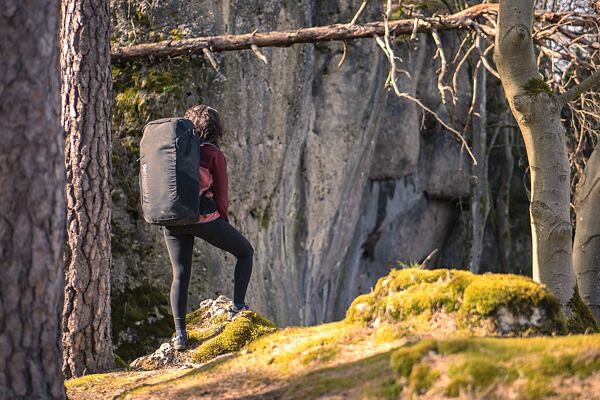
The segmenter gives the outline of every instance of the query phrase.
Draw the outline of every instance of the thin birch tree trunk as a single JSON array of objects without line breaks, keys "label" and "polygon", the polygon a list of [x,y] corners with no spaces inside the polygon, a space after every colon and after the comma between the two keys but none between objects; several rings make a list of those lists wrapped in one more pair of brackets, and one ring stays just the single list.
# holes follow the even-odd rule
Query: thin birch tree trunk
[{"label": "thin birch tree trunk", "polygon": [[505,112],[500,121],[504,126],[499,127],[499,132],[501,160],[500,165],[501,174],[496,201],[496,233],[502,273],[511,273],[509,264],[511,244],[510,221],[509,217],[510,201],[510,186],[513,174],[514,162],[514,158],[512,152],[512,133],[513,129],[507,126],[508,123]]},{"label": "thin birch tree trunk", "polygon": [[61,66],[63,77],[62,97],[63,103],[63,121],[67,136],[65,159],[67,174],[67,222],[68,244],[66,266],[66,282],[63,315],[63,371],[66,377],[78,376],[108,369],[114,365],[111,337],[110,302],[111,222],[111,77],[109,35],[109,6],[107,0],[62,0],[63,13]]},{"label": "thin birch tree trunk", "polygon": [[591,309],[596,319],[600,322],[600,151],[595,150],[588,161],[582,178],[577,189],[575,204],[576,216],[576,230],[573,249],[574,253],[574,266],[577,278],[580,294],[583,300]]},{"label": "thin birch tree trunk", "polygon": [[469,260],[469,270],[474,273],[479,273],[482,254],[486,223],[490,208],[489,200],[487,172],[487,136],[486,83],[486,70],[479,61],[475,75],[473,93],[473,111],[474,115],[473,119],[472,128],[473,153],[477,161],[477,165],[473,165],[474,178],[471,185],[471,242]]},{"label": "thin birch tree trunk", "polygon": [[45,0],[7,0],[2,2],[0,13],[0,185],[2,192],[0,199],[0,399],[64,399],[65,392],[61,370],[60,327],[63,281],[64,220],[65,215],[63,150],[64,136],[60,123],[60,79],[58,42],[59,6],[57,2]]}]

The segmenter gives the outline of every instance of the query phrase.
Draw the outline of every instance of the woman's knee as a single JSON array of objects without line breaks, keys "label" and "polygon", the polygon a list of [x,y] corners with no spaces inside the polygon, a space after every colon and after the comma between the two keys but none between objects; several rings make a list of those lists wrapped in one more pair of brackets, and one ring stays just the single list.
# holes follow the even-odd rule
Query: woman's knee
[{"label": "woman's knee", "polygon": [[242,247],[243,247],[239,254],[237,258],[253,258],[254,253],[254,249],[252,245],[246,240]]}]

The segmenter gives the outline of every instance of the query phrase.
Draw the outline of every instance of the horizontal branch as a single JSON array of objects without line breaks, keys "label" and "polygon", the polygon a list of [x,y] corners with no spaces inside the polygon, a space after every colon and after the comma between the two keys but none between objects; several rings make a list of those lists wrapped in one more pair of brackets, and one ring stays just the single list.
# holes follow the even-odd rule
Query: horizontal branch
[{"label": "horizontal branch", "polygon": [[564,105],[578,98],[582,94],[590,90],[594,87],[600,84],[600,69],[599,69],[579,84],[573,87],[564,93],[558,96],[559,104]]},{"label": "horizontal branch", "polygon": [[[206,48],[214,52],[250,49],[253,45],[257,47],[286,47],[294,44],[305,43],[314,43],[328,41],[337,41],[362,38],[371,38],[375,36],[384,36],[385,28],[383,21],[364,24],[339,24],[293,30],[258,33],[256,32],[238,35],[228,35],[201,37],[178,40],[169,40],[151,43],[128,46],[115,49],[111,55],[114,63],[149,57],[159,58],[172,57],[188,54],[199,53]],[[493,5],[479,5],[450,16],[424,19],[419,19],[416,23],[416,33],[429,32],[433,29],[440,31],[466,28],[472,24],[474,19],[491,12],[498,8]],[[389,27],[393,36],[411,34],[415,29],[415,19],[404,19],[389,22]]]},{"label": "horizontal branch", "polygon": [[[264,47],[285,47],[301,43],[313,43],[329,41],[340,41],[385,35],[385,25],[382,21],[364,24],[340,24],[283,31],[276,31],[259,33],[255,32],[241,35],[225,35],[201,37],[178,40],[171,40],[120,47],[113,50],[112,55],[112,63],[118,63],[137,59],[150,58],[163,58],[202,53],[205,48],[215,52],[240,50]],[[498,4],[479,4],[450,16],[420,17],[390,21],[389,28],[392,36],[409,35],[416,33],[428,33],[433,30],[438,31],[468,29],[473,27],[476,20],[486,15],[496,15]],[[589,20],[597,20],[598,16],[558,13],[538,12],[535,17],[541,21],[551,23],[560,21],[563,17],[580,18],[573,21],[572,25],[583,26],[587,25]],[[487,35],[494,35],[493,29],[485,26],[484,30]]]}]

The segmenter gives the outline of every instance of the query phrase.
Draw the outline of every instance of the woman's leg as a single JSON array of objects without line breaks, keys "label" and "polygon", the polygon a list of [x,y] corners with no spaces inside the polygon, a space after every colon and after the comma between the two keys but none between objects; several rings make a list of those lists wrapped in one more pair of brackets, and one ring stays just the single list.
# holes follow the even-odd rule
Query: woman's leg
[{"label": "woman's leg", "polygon": [[245,297],[252,271],[254,250],[252,246],[244,236],[221,217],[215,221],[189,226],[190,232],[206,241],[212,245],[228,252],[235,256],[237,260],[234,273],[234,304],[245,304]]},{"label": "woman's leg", "polygon": [[176,229],[172,229],[165,227],[164,232],[165,240],[172,266],[173,273],[173,277],[170,294],[170,299],[176,332],[178,335],[185,332],[185,319],[187,307],[188,293],[188,289],[191,273],[192,256],[194,236],[190,234],[185,234]]}]

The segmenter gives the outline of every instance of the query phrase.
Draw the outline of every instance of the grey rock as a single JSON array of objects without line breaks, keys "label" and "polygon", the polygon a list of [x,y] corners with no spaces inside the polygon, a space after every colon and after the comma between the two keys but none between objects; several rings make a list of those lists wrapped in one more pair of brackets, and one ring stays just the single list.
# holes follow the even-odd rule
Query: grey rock
[{"label": "grey rock", "polygon": [[[225,81],[219,79],[202,59],[192,57],[193,78],[179,82],[190,94],[178,105],[166,98],[157,117],[179,112],[196,102],[209,103],[221,111],[227,133],[222,148],[229,162],[231,223],[255,246],[255,264],[247,301],[259,312],[274,320],[278,325],[307,324],[342,318],[350,301],[396,265],[396,261],[420,262],[436,248],[439,253],[431,262],[444,266],[444,250],[463,217],[458,203],[469,194],[470,162],[458,143],[410,101],[397,98],[384,88],[388,63],[372,40],[349,41],[349,55],[341,69],[336,67],[343,50],[339,43],[261,49],[270,62],[265,66],[249,51],[215,54]],[[136,22],[128,8],[141,8],[139,1],[112,0],[114,33],[116,42],[146,41],[158,34],[167,35],[175,27],[185,36],[289,29],[350,20],[361,0],[335,0],[308,2],[262,0],[251,4],[229,1],[152,1],[144,10],[149,26]],[[113,221],[120,230],[134,237],[144,255],[119,254],[114,257],[113,290],[122,290],[146,279],[169,291],[170,266],[159,228],[147,226],[125,206],[118,191]],[[400,43],[396,53],[401,57],[399,83],[404,90],[462,127],[470,99],[469,78],[464,70],[459,81],[462,95],[453,109],[444,111],[437,93],[435,47],[429,38],[420,35],[417,41]],[[190,291],[190,307],[208,297],[232,293],[235,258],[197,240],[194,252],[194,266]],[[442,34],[449,50],[457,48],[459,41],[455,34]],[[371,4],[362,19],[379,19],[377,4]],[[127,130],[127,126],[116,126],[117,137]],[[452,240],[465,242],[465,231]],[[137,34],[133,39],[132,20]],[[453,264],[460,255],[450,257]]]}]

